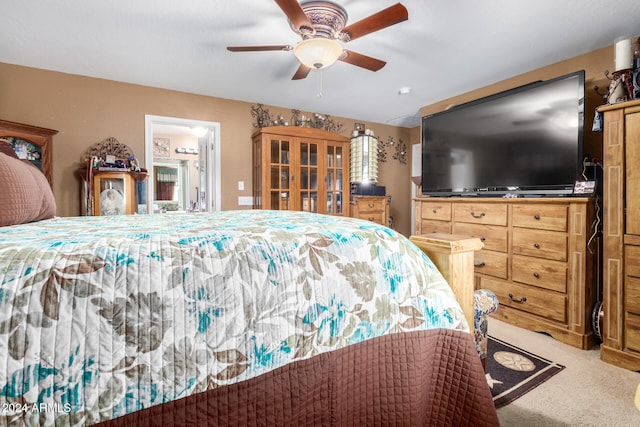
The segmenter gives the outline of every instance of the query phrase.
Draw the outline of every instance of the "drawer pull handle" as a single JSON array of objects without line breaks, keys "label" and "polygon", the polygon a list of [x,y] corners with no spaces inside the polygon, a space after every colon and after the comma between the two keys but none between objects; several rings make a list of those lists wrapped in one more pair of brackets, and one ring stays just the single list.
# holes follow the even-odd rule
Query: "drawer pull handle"
[{"label": "drawer pull handle", "polygon": [[434,213],[437,213],[437,211],[438,210],[434,209],[433,208],[432,213],[436,214]]},{"label": "drawer pull handle", "polygon": [[485,237],[481,237],[480,239],[482,242],[486,241],[486,238]]},{"label": "drawer pull handle", "polygon": [[511,293],[509,293],[509,297],[512,302],[519,303],[523,303],[527,301],[526,297],[523,297],[519,299],[514,299],[513,294]]},{"label": "drawer pull handle", "polygon": [[538,279],[539,277],[540,279],[540,276],[538,272],[534,272],[533,275],[534,277]]},{"label": "drawer pull handle", "polygon": [[476,215],[473,211],[469,213],[471,214],[471,216],[478,219],[484,217],[486,214],[483,212],[478,215]]},{"label": "drawer pull handle", "polygon": [[540,220],[540,216],[539,214],[535,214],[534,217],[535,220]]},{"label": "drawer pull handle", "polygon": [[536,249],[540,249],[540,244],[536,243],[535,242],[534,246]]},{"label": "drawer pull handle", "polygon": [[375,219],[372,217],[368,217],[369,222],[370,221],[373,221]]},{"label": "drawer pull handle", "polygon": [[371,203],[369,203],[368,206],[370,208],[374,208],[375,206],[375,204]]},{"label": "drawer pull handle", "polygon": [[481,268],[485,266],[487,264],[484,261],[476,264],[474,264],[474,267],[479,268]]}]

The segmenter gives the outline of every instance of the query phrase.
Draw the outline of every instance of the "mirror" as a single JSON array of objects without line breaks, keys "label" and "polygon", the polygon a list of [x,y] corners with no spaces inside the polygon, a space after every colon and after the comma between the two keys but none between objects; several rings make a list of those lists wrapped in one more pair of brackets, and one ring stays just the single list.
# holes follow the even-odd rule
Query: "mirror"
[{"label": "mirror", "polygon": [[220,123],[177,118],[145,115],[145,165],[150,174],[147,180],[146,194],[148,195],[145,208],[138,210],[153,213],[212,211],[220,209]]},{"label": "mirror", "polygon": [[[194,178],[192,171],[197,167],[190,167],[190,160],[178,160],[170,159],[165,161],[158,158],[154,158],[153,174],[150,176],[154,181],[154,197],[152,201],[153,205],[154,211],[158,210],[162,212],[187,211],[196,211],[195,200],[197,193],[192,187],[191,183],[197,181],[197,173]],[[193,163],[198,163],[194,159]]]}]

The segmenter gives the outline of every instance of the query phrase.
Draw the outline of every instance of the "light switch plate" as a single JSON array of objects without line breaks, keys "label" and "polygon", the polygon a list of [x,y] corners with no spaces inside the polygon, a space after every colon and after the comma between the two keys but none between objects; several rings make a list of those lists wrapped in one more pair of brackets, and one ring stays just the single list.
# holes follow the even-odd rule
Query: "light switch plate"
[{"label": "light switch plate", "polygon": [[253,197],[251,196],[239,196],[238,199],[238,205],[241,206],[252,206],[253,204]]}]

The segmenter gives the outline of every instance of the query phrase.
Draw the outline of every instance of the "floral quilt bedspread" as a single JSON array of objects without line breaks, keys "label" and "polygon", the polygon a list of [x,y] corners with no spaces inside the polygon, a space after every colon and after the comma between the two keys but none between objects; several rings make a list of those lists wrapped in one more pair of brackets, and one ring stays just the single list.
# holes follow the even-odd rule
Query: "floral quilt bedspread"
[{"label": "floral quilt bedspread", "polygon": [[449,287],[428,258],[407,239],[388,228],[360,220],[296,212],[247,210],[204,213],[58,218],[0,229],[0,424],[37,425],[88,425],[200,392],[258,376],[286,364],[386,334],[430,328],[468,329],[465,318]]}]

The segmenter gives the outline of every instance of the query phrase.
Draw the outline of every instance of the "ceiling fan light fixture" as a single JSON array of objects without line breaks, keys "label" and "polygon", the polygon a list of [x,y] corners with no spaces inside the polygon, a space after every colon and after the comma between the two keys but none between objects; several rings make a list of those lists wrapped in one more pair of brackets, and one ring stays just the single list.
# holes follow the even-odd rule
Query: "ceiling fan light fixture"
[{"label": "ceiling fan light fixture", "polygon": [[335,63],[343,54],[343,50],[340,44],[335,39],[321,38],[311,38],[302,41],[296,45],[293,50],[296,57],[303,65],[313,69],[320,69],[328,67]]}]

